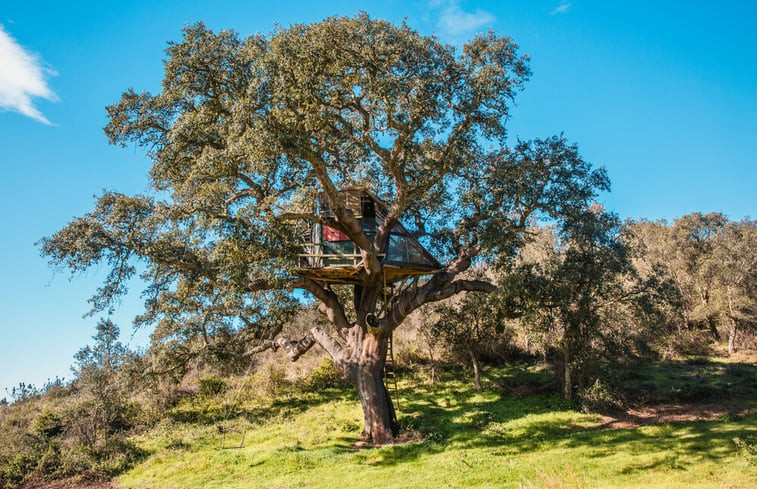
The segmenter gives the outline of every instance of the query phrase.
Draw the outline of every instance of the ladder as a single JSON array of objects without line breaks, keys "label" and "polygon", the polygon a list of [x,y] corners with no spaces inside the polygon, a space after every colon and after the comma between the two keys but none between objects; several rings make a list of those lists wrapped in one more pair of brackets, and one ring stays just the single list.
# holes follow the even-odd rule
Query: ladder
[{"label": "ladder", "polygon": [[388,348],[387,355],[384,367],[384,378],[393,382],[394,394],[396,405],[396,412],[400,411],[399,393],[398,390],[397,378],[393,353],[393,334],[389,336],[388,343]]}]

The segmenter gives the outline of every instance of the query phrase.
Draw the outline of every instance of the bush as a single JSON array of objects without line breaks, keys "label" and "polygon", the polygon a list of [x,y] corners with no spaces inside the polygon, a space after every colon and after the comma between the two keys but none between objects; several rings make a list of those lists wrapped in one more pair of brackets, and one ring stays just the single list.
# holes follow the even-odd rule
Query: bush
[{"label": "bush", "polygon": [[20,452],[14,456],[0,465],[0,487],[14,487],[20,484],[27,479],[37,466],[40,457],[38,453]]},{"label": "bush", "polygon": [[757,437],[748,436],[742,439],[738,437],[733,438],[734,443],[743,454],[747,460],[750,465],[757,465]]},{"label": "bush", "polygon": [[44,438],[49,439],[56,438],[62,434],[64,430],[64,426],[59,415],[56,413],[49,410],[45,410],[40,415],[36,417],[33,423],[33,431]]},{"label": "bush", "polygon": [[280,394],[285,389],[288,384],[286,377],[286,370],[279,364],[272,363],[267,365],[264,371],[256,375],[258,381],[266,395],[273,396]]},{"label": "bush", "polygon": [[411,370],[420,365],[426,365],[432,362],[428,355],[416,347],[410,347],[402,348],[397,350],[394,356],[395,364],[399,369]]},{"label": "bush", "polygon": [[300,388],[306,392],[315,392],[323,390],[327,388],[341,388],[346,387],[348,383],[341,371],[335,366],[332,360],[325,357],[313,371],[300,381]]},{"label": "bush", "polygon": [[584,390],[579,393],[579,399],[582,409],[586,412],[598,412],[603,413],[615,411],[622,409],[622,403],[618,396],[606,383],[599,379],[596,379],[593,385],[589,388]]},{"label": "bush", "polygon": [[202,377],[197,380],[200,396],[206,398],[215,397],[226,391],[227,387],[226,382],[216,375],[209,374]]}]

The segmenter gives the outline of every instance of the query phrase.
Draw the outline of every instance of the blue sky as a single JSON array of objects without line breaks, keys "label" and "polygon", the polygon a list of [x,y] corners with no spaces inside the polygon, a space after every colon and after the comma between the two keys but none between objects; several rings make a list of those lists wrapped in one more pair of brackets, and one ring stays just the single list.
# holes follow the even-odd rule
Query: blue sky
[{"label": "blue sky", "polygon": [[[117,2],[89,1],[57,2],[8,0],[0,11],[0,217],[3,232],[0,242],[0,398],[21,380],[39,385],[56,375],[68,377],[73,354],[91,339],[97,318],[81,319],[88,309],[87,301],[105,271],[95,270],[70,282],[68,274],[54,274],[33,244],[92,208],[93,196],[105,188],[130,193],[146,191],[149,163],[137,149],[109,147],[101,129],[106,123],[104,106],[114,103],[127,88],[159,90],[165,42],[179,39],[183,25],[201,20],[214,29],[232,28],[243,35],[271,32],[275,24],[314,22],[332,15],[352,15],[361,9],[373,16],[407,24],[455,45],[488,28],[512,37],[532,59],[533,77],[517,100],[510,126],[510,137],[534,138],[561,133],[578,144],[585,159],[608,168],[614,191],[601,197],[605,205],[622,217],[673,218],[695,211],[721,211],[735,219],[757,214],[754,188],[757,183],[757,79],[757,3],[688,1],[457,1],[449,0],[360,2],[356,1],[288,2],[167,1]],[[131,319],[141,308],[137,292],[125,300],[115,316],[126,342],[143,345],[149,331],[132,334]]]}]

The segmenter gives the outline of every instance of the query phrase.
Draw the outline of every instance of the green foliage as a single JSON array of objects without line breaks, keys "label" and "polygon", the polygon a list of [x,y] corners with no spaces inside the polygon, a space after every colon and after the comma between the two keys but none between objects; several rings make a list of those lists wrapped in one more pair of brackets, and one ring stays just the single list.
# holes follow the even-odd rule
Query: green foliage
[{"label": "green foliage", "polygon": [[482,357],[504,359],[509,346],[509,339],[505,331],[506,312],[503,308],[498,293],[486,294],[467,293],[452,304],[438,306],[426,312],[426,324],[422,325],[429,329],[428,334],[437,341],[453,352],[457,360],[471,365],[474,372],[474,384],[478,391],[482,389],[480,379],[480,364]]},{"label": "green foliage", "polygon": [[318,392],[328,388],[338,388],[342,389],[348,386],[349,383],[341,371],[338,370],[331,359],[323,358],[316,368],[299,381],[300,388],[306,392]]},{"label": "green foliage", "polygon": [[207,398],[215,397],[227,390],[226,382],[215,374],[208,374],[196,380],[199,388],[199,396]]},{"label": "green foliage", "polygon": [[587,412],[611,413],[619,411],[623,407],[623,403],[607,384],[600,379],[596,379],[590,387],[579,392],[579,402],[582,408]]},{"label": "green foliage", "polygon": [[628,250],[621,239],[621,226],[616,216],[607,213],[598,205],[575,216],[564,230],[544,228],[534,231],[534,242],[518,259],[502,263],[503,273],[500,283],[505,309],[539,334],[538,338],[544,351],[552,348],[555,352],[554,361],[559,365],[562,373],[560,377],[565,399],[574,399],[579,391],[590,387],[597,377],[603,356],[610,357],[627,348],[628,342],[620,331],[624,315],[622,307],[635,301],[647,293],[648,286],[638,278],[630,260]]},{"label": "green foliage", "polygon": [[659,306],[660,316],[649,324],[651,340],[664,355],[689,354],[697,350],[704,353],[727,332],[727,347],[730,354],[753,339],[757,320],[757,291],[754,286],[757,275],[757,223],[747,219],[738,222],[730,221],[720,213],[705,214],[697,212],[681,217],[670,224],[664,221],[653,222],[643,221],[628,223],[629,234],[640,250],[636,266],[645,274],[657,274],[672,286],[670,291],[678,300],[667,300]]},{"label": "green foliage", "polygon": [[51,439],[59,437],[64,432],[64,427],[60,415],[50,410],[45,410],[35,418],[33,425],[33,431],[45,439]]}]

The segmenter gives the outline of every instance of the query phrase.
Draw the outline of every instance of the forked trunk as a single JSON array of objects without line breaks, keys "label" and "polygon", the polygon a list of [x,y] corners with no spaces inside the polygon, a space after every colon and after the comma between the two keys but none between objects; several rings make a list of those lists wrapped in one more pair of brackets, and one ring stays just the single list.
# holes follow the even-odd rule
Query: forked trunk
[{"label": "forked trunk", "polygon": [[[466,270],[470,265],[474,250],[438,273],[421,286],[411,283],[390,299],[378,264],[366,269],[366,282],[354,286],[353,304],[355,308],[355,322],[351,321],[340,303],[340,298],[329,285],[304,277],[300,285],[321,301],[318,309],[337,330],[337,338],[318,326],[311,327],[304,336],[298,340],[281,337],[274,340],[271,347],[284,350],[291,361],[295,361],[316,344],[320,345],[331,357],[337,367],[351,379],[361,402],[364,418],[364,427],[362,435],[366,440],[378,445],[394,443],[399,429],[391,398],[384,382],[383,374],[390,338],[393,332],[411,312],[426,303],[440,301],[463,291],[490,293],[496,288],[488,282],[473,280],[451,280],[456,274]],[[370,256],[364,256],[365,262],[371,262]],[[381,300],[383,308],[376,307]]]}]

